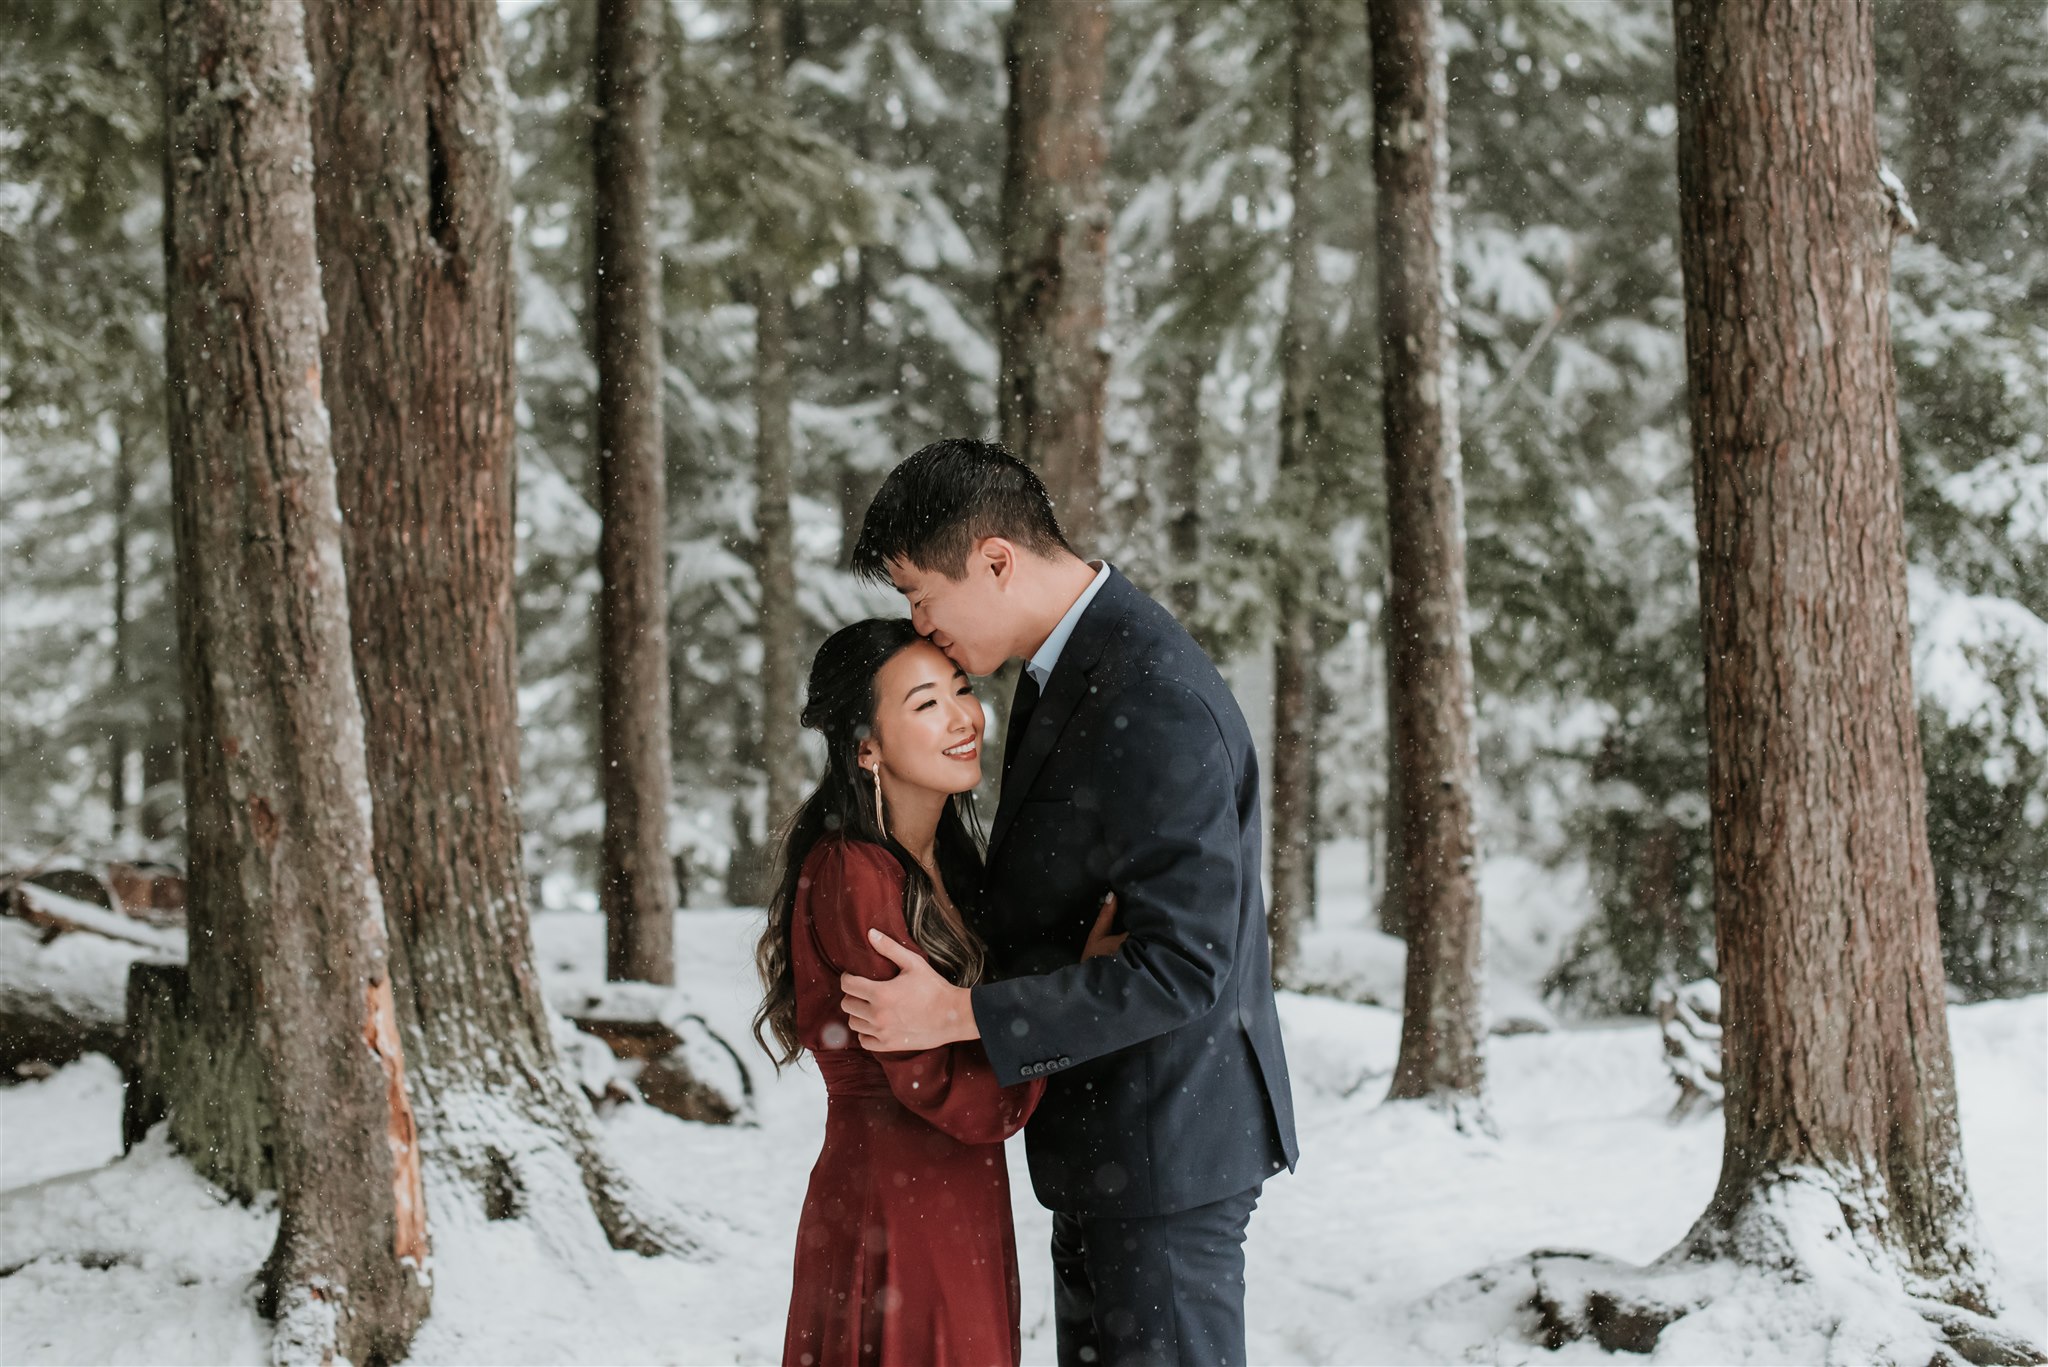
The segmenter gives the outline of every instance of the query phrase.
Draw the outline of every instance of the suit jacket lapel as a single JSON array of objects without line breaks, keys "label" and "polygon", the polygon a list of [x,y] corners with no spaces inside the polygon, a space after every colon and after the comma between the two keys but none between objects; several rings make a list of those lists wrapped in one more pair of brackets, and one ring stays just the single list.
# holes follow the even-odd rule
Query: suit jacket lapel
[{"label": "suit jacket lapel", "polygon": [[1052,752],[1087,687],[1087,681],[1111,637],[1130,609],[1130,594],[1135,592],[1121,573],[1112,567],[1110,575],[1075,625],[1034,710],[1014,760],[1003,776],[998,809],[991,827],[988,854],[992,857],[1042,766]]}]

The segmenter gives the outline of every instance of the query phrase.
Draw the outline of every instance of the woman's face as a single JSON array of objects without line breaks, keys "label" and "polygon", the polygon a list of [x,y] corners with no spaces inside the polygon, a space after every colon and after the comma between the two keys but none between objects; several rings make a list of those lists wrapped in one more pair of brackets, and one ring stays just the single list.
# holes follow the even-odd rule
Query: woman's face
[{"label": "woman's face", "polygon": [[876,712],[872,737],[862,743],[863,762],[871,764],[877,754],[888,776],[902,783],[950,794],[972,790],[981,780],[980,745],[986,718],[964,672],[937,647],[921,639],[901,649],[883,665],[876,677]]}]

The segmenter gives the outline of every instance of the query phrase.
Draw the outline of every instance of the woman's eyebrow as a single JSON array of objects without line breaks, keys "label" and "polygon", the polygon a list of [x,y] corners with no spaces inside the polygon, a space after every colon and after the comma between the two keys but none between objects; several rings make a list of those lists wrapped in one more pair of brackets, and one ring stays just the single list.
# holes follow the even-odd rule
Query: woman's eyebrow
[{"label": "woman's eyebrow", "polygon": [[[935,687],[934,682],[928,681],[909,689],[903,697],[907,700],[923,689]],[[966,678],[964,670],[956,667],[953,677],[958,678]]]}]

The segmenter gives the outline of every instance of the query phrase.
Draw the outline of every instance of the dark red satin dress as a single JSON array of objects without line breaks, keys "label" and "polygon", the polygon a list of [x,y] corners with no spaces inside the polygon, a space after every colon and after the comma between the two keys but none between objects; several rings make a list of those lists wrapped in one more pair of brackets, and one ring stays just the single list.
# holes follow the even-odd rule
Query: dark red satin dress
[{"label": "dark red satin dress", "polygon": [[979,1041],[914,1053],[871,1054],[862,1049],[839,1005],[841,971],[881,980],[897,971],[865,938],[870,926],[909,946],[902,908],[904,873],[892,855],[878,845],[834,837],[818,843],[803,866],[791,928],[798,1033],[825,1080],[829,1096],[824,1147],[814,1166],[800,1222],[783,1359],[787,1367],[852,1367],[869,1364],[944,1367],[987,1367],[1018,1362],[1020,1297],[1009,1185],[1001,1141],[1021,1129],[1043,1091],[1042,1080],[1008,1089],[998,1085]]}]

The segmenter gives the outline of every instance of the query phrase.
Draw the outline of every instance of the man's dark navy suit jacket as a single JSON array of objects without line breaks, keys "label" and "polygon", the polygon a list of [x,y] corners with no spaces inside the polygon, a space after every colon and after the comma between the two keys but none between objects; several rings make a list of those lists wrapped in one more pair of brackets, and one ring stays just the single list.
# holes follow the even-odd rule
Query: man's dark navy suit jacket
[{"label": "man's dark navy suit jacket", "polygon": [[[1045,1096],[1026,1128],[1035,1194],[1047,1208],[1081,1215],[1142,1216],[1175,1213],[1246,1191],[1298,1158],[1290,1091],[1272,985],[1267,916],[1261,885],[1260,779],[1251,733],[1217,669],[1171,614],[1113,569],[1060,653],[1003,779],[976,928],[987,942],[994,979],[972,989],[973,1011],[996,1074],[1006,1085],[1045,1075]],[[1117,955],[1075,962],[1105,893],[1114,891],[1126,940]]]}]

